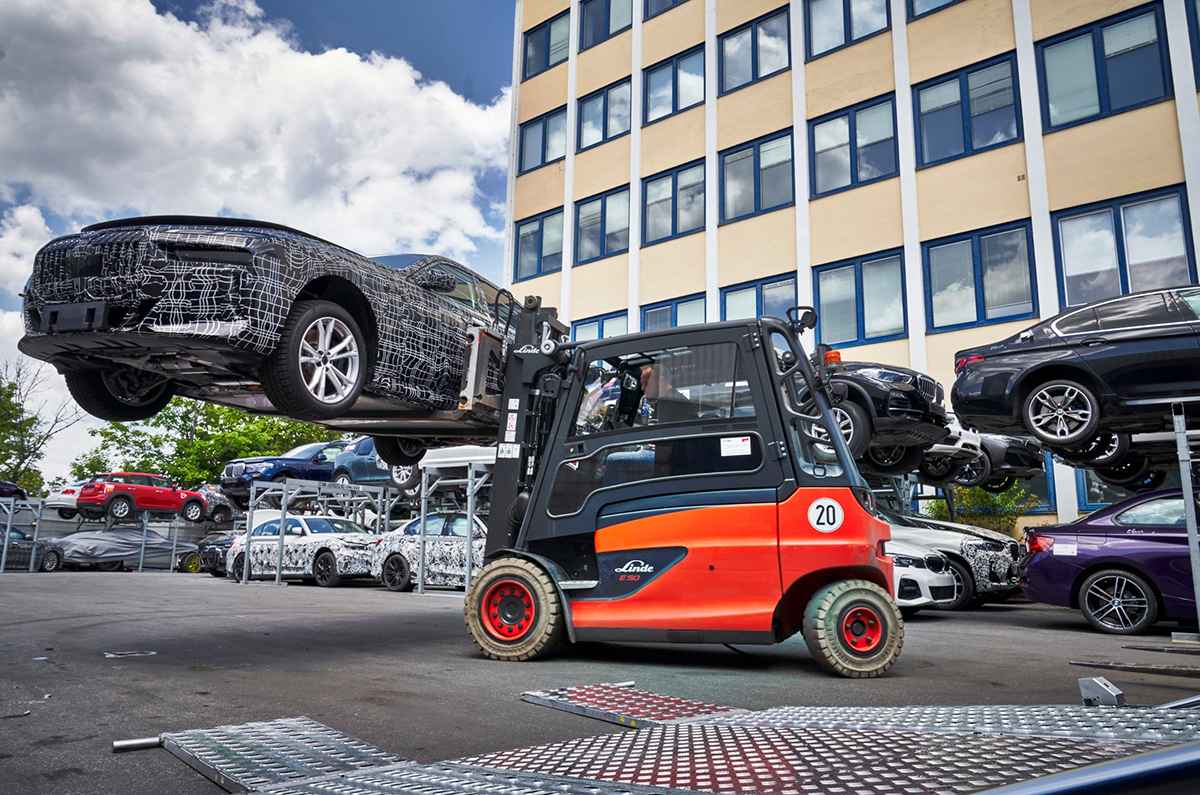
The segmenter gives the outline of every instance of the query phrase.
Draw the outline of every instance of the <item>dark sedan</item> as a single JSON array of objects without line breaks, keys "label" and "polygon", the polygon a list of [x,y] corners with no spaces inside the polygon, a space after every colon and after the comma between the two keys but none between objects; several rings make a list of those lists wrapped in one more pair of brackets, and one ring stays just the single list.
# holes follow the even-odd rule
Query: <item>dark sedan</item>
[{"label": "dark sedan", "polygon": [[1091,445],[1102,432],[1153,432],[1169,426],[1169,404],[1183,396],[1200,396],[1200,287],[1185,287],[1132,294],[1072,309],[1002,341],[956,353],[956,381],[951,392],[954,410],[961,423],[981,431],[1027,433],[1057,450],[1079,450]]},{"label": "dark sedan", "polygon": [[208,533],[196,544],[200,559],[199,568],[215,577],[224,577],[226,573],[225,566],[226,553],[235,536],[240,534],[230,530],[221,530]]},{"label": "dark sedan", "polygon": [[[7,552],[3,554],[5,570],[16,570],[29,571],[32,558],[34,571],[53,572],[60,569],[63,561],[63,551],[56,542],[39,538],[35,543],[31,534],[21,529],[13,528],[8,533]],[[0,526],[0,547],[5,543],[5,529]]]},{"label": "dark sedan", "polygon": [[1162,619],[1194,623],[1196,616],[1182,494],[1177,488],[1140,495],[1103,509],[1071,524],[1027,530],[1026,538],[1029,554],[1024,574],[1026,594],[1036,601],[1078,609],[1096,630],[1114,634],[1140,634]]}]

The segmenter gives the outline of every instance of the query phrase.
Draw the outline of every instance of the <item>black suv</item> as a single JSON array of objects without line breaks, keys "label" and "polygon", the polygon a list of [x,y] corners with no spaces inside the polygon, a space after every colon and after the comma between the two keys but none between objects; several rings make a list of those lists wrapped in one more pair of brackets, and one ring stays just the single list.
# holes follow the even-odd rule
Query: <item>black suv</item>
[{"label": "black suv", "polygon": [[1169,424],[1169,403],[1200,397],[1200,287],[1182,287],[1131,294],[1070,310],[1000,342],[957,352],[955,366],[957,377],[952,390],[953,409],[962,423],[981,431],[1029,433],[1057,452],[1081,451],[1097,444],[1101,434],[1163,431]]}]

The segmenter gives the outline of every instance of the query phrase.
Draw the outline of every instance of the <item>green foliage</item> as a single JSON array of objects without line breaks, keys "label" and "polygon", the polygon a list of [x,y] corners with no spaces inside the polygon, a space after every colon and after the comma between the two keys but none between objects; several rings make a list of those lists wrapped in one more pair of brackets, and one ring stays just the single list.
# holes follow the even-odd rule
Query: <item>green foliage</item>
[{"label": "green foliage", "polygon": [[[953,492],[957,519],[962,522],[987,528],[1011,535],[1015,534],[1018,518],[1038,504],[1038,498],[1022,489],[1018,484],[999,494],[994,494],[977,487],[973,488],[949,487]],[[949,520],[949,514],[945,501],[937,500],[930,503],[929,515],[934,519]]]},{"label": "green foliage", "polygon": [[100,442],[98,447],[76,459],[71,468],[72,475],[82,479],[94,473],[115,470],[143,471],[162,474],[180,483],[191,485],[217,480],[226,461],[236,458],[278,454],[298,445],[341,438],[339,434],[317,425],[275,417],[253,415],[238,409],[176,397],[159,414],[147,421],[135,423],[110,423],[89,432]]},{"label": "green foliage", "polygon": [[15,482],[32,495],[41,493],[45,485],[39,466],[48,443],[57,435],[79,421],[82,415],[73,401],[65,400],[52,407],[41,398],[44,386],[42,366],[29,366],[29,360],[18,359],[13,362],[4,362],[0,369],[0,479]]}]

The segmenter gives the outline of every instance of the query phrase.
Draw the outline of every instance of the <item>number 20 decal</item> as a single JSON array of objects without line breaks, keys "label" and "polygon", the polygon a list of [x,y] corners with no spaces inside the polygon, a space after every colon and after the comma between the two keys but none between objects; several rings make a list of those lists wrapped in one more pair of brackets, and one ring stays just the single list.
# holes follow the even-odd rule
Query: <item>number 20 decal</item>
[{"label": "number 20 decal", "polygon": [[839,529],[844,520],[844,509],[836,500],[826,497],[815,500],[808,509],[808,520],[811,526],[820,533],[832,533]]}]

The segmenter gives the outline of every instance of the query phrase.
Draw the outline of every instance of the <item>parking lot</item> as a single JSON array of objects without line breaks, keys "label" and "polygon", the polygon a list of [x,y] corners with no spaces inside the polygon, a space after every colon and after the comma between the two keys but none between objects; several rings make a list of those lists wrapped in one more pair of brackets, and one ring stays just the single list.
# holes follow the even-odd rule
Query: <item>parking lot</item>
[{"label": "parking lot", "polygon": [[[1127,640],[1092,633],[1076,612],[1026,604],[992,605],[967,613],[923,613],[908,622],[904,653],[890,675],[876,680],[843,680],[819,673],[799,638],[774,647],[582,645],[541,663],[505,664],[482,660],[463,628],[460,594],[397,594],[364,582],[333,590],[308,586],[238,585],[204,575],[68,573],[0,576],[0,779],[5,793],[179,792],[214,793],[219,790],[161,749],[112,755],[111,741],[177,730],[304,714],[412,760],[433,761],[617,730],[600,723],[523,704],[517,697],[526,690],[591,682],[635,680],[646,689],[755,709],[787,704],[862,705],[1005,703],[1078,703],[1076,678],[1102,672],[1067,666],[1067,659],[1111,659],[1164,663],[1163,655],[1122,649]],[[1164,676],[1111,674],[1133,703],[1160,703],[1191,694],[1196,681]],[[154,651],[155,655],[107,659],[105,652]]]}]

